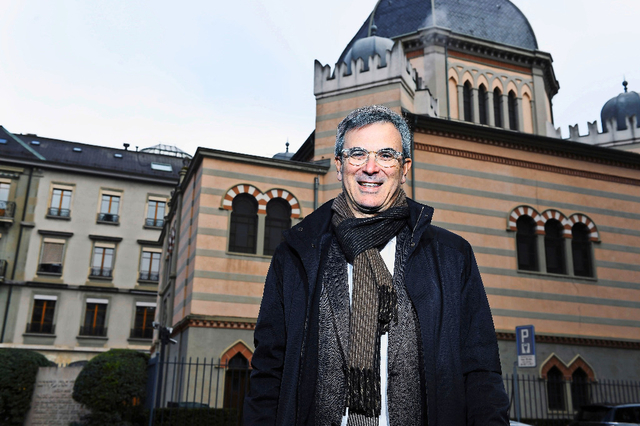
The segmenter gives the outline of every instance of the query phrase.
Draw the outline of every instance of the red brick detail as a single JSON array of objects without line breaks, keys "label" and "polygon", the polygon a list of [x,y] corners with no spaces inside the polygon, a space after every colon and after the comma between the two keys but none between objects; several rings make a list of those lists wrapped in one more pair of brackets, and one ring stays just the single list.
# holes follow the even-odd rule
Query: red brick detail
[{"label": "red brick detail", "polygon": [[572,372],[555,354],[541,367],[541,376],[543,379],[547,379],[547,375],[550,370],[554,367],[556,367],[560,370],[563,375],[564,379],[571,380],[572,376],[571,377]]},{"label": "red brick detail", "polygon": [[573,374],[579,367],[587,374],[589,381],[594,381],[596,380],[594,371],[592,369],[579,355],[568,367],[571,374]]},{"label": "red brick detail", "polygon": [[546,222],[553,219],[558,221],[562,224],[563,228],[563,238],[571,238],[572,234],[571,233],[571,223],[563,213],[557,210],[553,209],[549,209],[542,213],[542,218],[543,228]]},{"label": "red brick detail", "polygon": [[236,354],[241,353],[247,360],[250,366],[253,353],[251,351],[244,343],[238,342],[232,347],[223,354],[220,360],[220,364],[227,365],[230,359],[234,357]]},{"label": "red brick detail", "polygon": [[595,224],[590,218],[583,214],[576,213],[572,215],[568,218],[571,227],[577,223],[582,223],[587,226],[590,232],[589,238],[591,242],[596,242],[600,241],[599,233]]}]

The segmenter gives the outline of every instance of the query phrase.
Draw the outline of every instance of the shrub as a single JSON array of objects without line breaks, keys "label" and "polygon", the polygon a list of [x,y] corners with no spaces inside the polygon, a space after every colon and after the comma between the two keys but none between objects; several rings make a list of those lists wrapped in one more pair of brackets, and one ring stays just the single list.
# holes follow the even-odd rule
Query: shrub
[{"label": "shrub", "polygon": [[30,350],[5,348],[0,350],[0,425],[22,425],[29,410],[37,374],[39,367],[55,366],[55,363],[50,362],[46,357],[39,353]]},{"label": "shrub", "polygon": [[139,422],[144,415],[143,405],[146,394],[147,369],[148,355],[133,350],[119,349],[112,349],[107,352],[99,355],[90,360],[77,377],[72,395],[73,399],[87,407],[92,412],[84,419],[87,424],[92,426],[109,425],[127,425]]},{"label": "shrub", "polygon": [[154,418],[153,425],[156,426],[168,425],[173,426],[215,426],[238,425],[238,410],[228,409],[200,408],[160,408],[154,410]]}]

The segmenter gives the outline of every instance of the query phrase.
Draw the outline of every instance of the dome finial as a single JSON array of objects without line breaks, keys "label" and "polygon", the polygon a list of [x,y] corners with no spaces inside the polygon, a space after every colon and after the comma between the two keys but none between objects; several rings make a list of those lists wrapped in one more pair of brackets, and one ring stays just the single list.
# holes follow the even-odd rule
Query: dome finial
[{"label": "dome finial", "polygon": [[628,82],[627,83],[626,79],[623,75],[623,82],[622,84],[624,88],[624,92],[627,93],[628,89],[627,90]]},{"label": "dome finial", "polygon": [[377,32],[377,27],[374,22],[371,27],[371,32],[370,30],[371,36],[375,36]]},{"label": "dome finial", "polygon": [[286,151],[284,152],[288,153],[289,151],[289,144],[288,139],[287,137],[287,141],[285,145],[286,147]]}]

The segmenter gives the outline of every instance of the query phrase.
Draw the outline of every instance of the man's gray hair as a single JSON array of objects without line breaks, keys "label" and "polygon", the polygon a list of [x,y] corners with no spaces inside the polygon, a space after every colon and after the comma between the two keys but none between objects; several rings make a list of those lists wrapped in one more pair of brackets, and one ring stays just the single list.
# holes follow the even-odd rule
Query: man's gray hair
[{"label": "man's gray hair", "polygon": [[344,146],[344,138],[347,132],[352,130],[361,128],[374,123],[389,123],[393,124],[400,134],[402,141],[402,154],[405,159],[411,158],[411,132],[407,123],[400,115],[385,106],[377,105],[372,105],[359,108],[353,111],[340,122],[337,129],[335,152],[336,157],[340,157]]}]

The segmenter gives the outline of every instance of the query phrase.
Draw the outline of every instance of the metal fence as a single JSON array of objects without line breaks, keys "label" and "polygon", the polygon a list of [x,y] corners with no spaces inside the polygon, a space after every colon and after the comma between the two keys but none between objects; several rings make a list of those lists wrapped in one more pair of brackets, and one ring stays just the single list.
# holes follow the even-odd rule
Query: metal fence
[{"label": "metal fence", "polygon": [[[244,396],[248,390],[250,369],[245,358],[238,356],[225,363],[211,359],[176,359],[151,364],[149,370],[150,382],[155,389],[149,389],[150,400],[154,407],[151,425],[162,426],[187,425],[191,426],[204,425],[236,426],[242,424],[242,412]],[[506,375],[502,377],[510,402],[510,417],[535,426],[566,426],[581,406],[589,404],[602,403],[618,404],[640,402],[640,382],[602,379],[597,380],[581,379],[545,379],[530,375]]]},{"label": "metal fence", "polygon": [[616,404],[640,402],[640,382],[634,381],[612,380],[601,379],[597,380],[553,378],[545,379],[529,375],[507,375],[503,377],[504,384],[510,399],[510,419],[517,419],[519,410],[520,421],[537,426],[566,426],[581,406],[589,404],[604,403]]},{"label": "metal fence", "polygon": [[242,411],[245,395],[248,390],[250,369],[248,364],[244,358],[235,357],[227,362],[223,362],[205,359],[175,359],[156,364],[155,368],[150,368],[149,374],[154,376],[152,381],[158,385],[155,395],[152,424],[155,426],[213,424],[221,426],[231,426],[242,425]]}]

